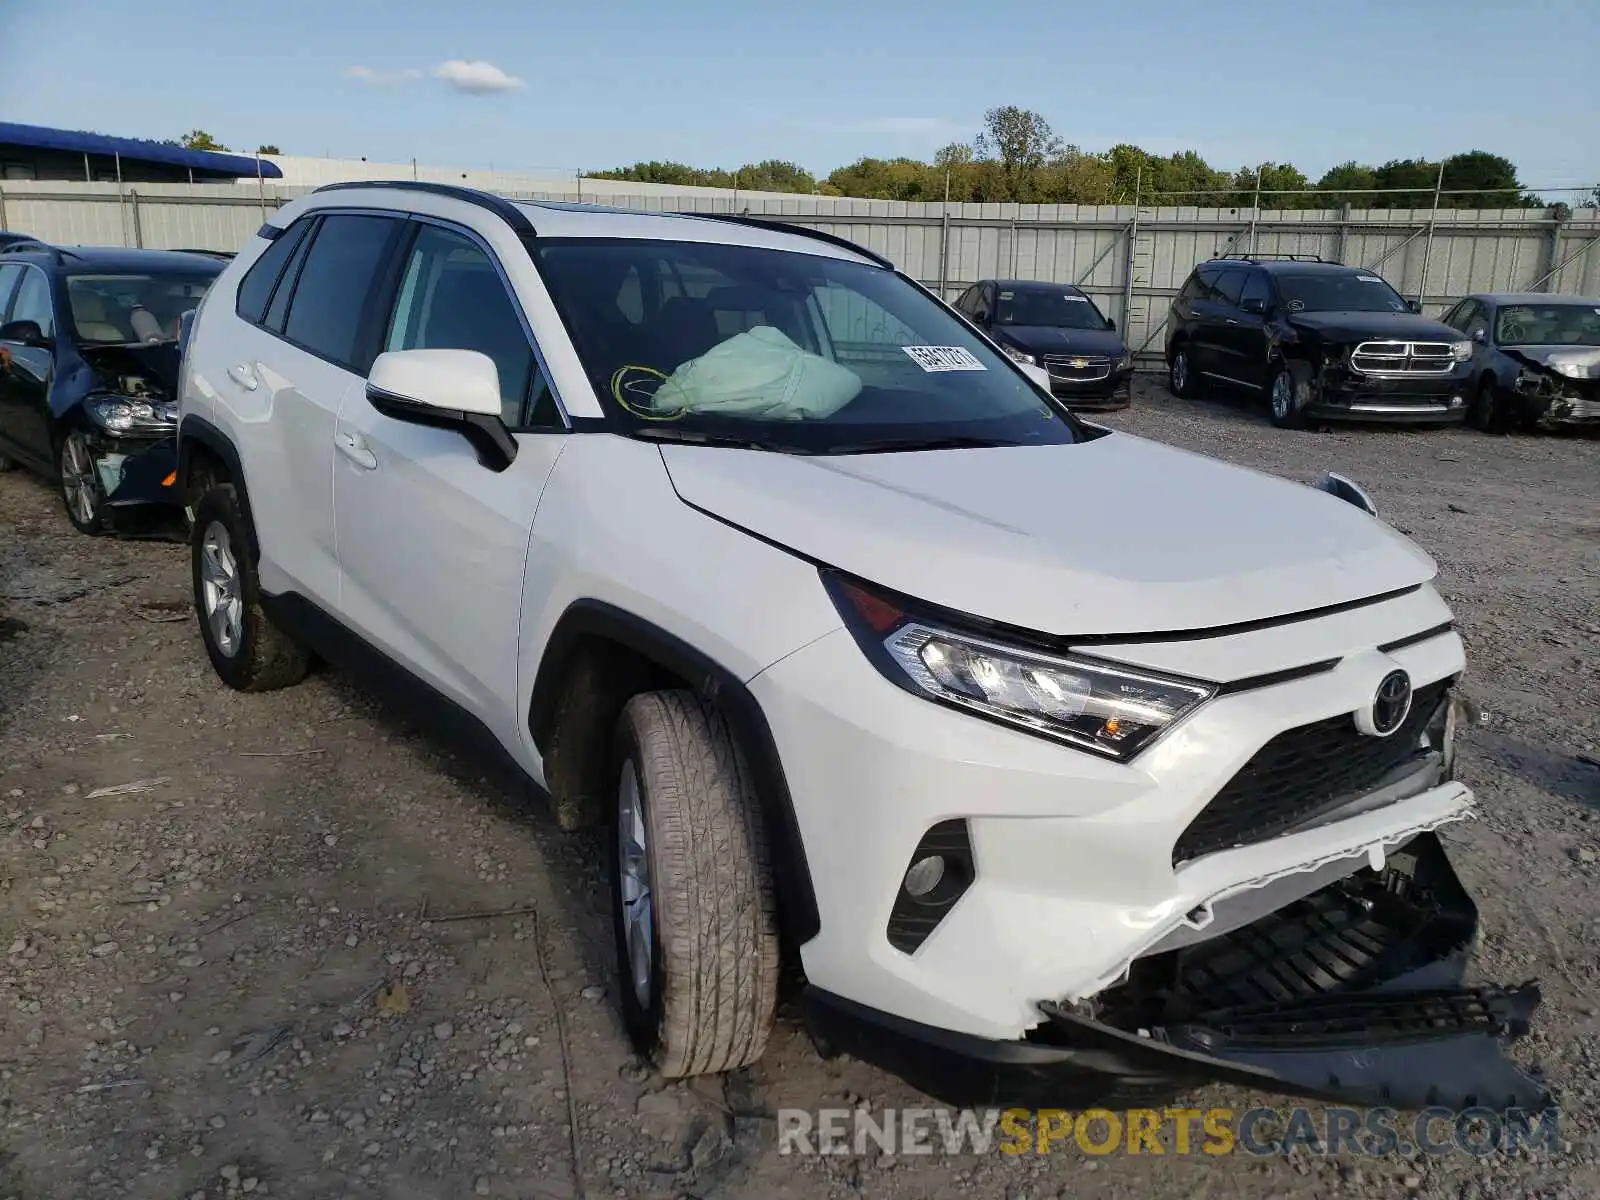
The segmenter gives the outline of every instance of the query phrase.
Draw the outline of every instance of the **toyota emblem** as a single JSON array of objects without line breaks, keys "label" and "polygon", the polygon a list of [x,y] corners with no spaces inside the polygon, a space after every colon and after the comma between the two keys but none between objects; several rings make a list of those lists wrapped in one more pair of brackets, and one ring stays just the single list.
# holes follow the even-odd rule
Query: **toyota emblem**
[{"label": "toyota emblem", "polygon": [[1412,704],[1413,692],[1410,678],[1404,670],[1393,670],[1380,681],[1371,705],[1370,722],[1373,734],[1381,737],[1393,734],[1406,720]]}]

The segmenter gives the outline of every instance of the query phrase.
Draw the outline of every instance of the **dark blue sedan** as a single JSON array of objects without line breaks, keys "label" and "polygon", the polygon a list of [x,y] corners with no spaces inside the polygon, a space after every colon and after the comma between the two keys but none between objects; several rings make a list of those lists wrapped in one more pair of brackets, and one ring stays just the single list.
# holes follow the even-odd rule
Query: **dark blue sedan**
[{"label": "dark blue sedan", "polygon": [[1467,334],[1474,342],[1473,375],[1468,421],[1485,432],[1507,432],[1513,429],[1579,427],[1600,430],[1600,298],[1530,293],[1490,293],[1465,297],[1443,319],[1445,323]]}]

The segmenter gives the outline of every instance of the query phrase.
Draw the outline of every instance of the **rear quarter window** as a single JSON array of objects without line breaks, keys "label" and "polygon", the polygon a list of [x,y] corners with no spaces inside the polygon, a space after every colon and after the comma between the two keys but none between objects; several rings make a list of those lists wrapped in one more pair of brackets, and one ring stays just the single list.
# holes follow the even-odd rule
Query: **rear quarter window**
[{"label": "rear quarter window", "polygon": [[254,324],[261,323],[274,290],[285,266],[304,237],[314,218],[307,217],[297,221],[272,241],[264,252],[246,272],[238,287],[236,311],[241,318]]}]

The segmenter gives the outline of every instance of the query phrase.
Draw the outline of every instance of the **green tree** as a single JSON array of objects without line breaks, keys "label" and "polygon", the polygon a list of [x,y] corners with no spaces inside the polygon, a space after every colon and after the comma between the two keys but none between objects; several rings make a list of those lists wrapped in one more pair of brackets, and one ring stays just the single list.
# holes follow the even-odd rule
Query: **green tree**
[{"label": "green tree", "polygon": [[1451,207],[1489,209],[1533,206],[1543,206],[1538,198],[1528,195],[1518,180],[1514,163],[1503,157],[1479,149],[1449,156],[1444,161],[1444,189],[1451,194],[1442,198],[1441,203]]},{"label": "green tree", "polygon": [[1049,160],[1061,154],[1063,146],[1046,119],[1038,113],[1012,105],[990,108],[985,115],[984,128],[975,145],[978,158],[997,158],[1001,165],[1008,194],[1005,199],[1036,202],[1038,189],[1037,175]]},{"label": "green tree", "polygon": [[277,145],[269,143],[259,146],[256,152],[257,154],[272,155],[280,155],[283,153]]},{"label": "green tree", "polygon": [[219,142],[206,131],[195,129],[182,136],[180,142],[183,147],[191,150],[212,151],[227,151],[227,147]]},{"label": "green tree", "polygon": [[776,160],[765,160],[758,163],[741,166],[734,174],[740,188],[749,190],[802,193],[812,193],[816,187],[816,182],[811,174],[792,162]]},{"label": "green tree", "polygon": [[1355,207],[1374,207],[1375,197],[1367,193],[1378,186],[1373,168],[1350,161],[1331,168],[1320,178],[1316,185],[1319,190],[1332,193],[1324,202],[1330,204],[1350,203]]}]

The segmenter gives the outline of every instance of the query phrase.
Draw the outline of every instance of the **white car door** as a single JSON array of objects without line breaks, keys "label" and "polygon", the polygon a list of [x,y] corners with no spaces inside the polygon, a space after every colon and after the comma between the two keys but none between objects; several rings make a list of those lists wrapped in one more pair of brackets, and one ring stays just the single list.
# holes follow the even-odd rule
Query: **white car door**
[{"label": "white car door", "polygon": [[378,412],[366,399],[364,385],[347,393],[334,432],[334,489],[344,619],[374,644],[479,718],[506,743],[517,744],[517,646],[524,568],[533,520],[542,491],[566,440],[565,424],[534,350],[526,322],[488,247],[464,230],[423,221],[408,252],[382,349],[470,349],[487,354],[498,368],[506,424],[513,432],[518,455],[502,472],[486,467],[461,432],[393,419]]},{"label": "white car door", "polygon": [[226,336],[203,341],[209,359],[194,365],[206,373],[224,429],[251,426],[257,435],[234,440],[245,449],[244,469],[260,543],[262,583],[268,592],[297,592],[333,612],[339,608],[332,470],[334,422],[347,393],[360,387],[371,358],[368,297],[377,290],[378,274],[406,223],[399,217],[338,213],[300,220],[273,243],[241,281],[235,314],[219,314]]}]

